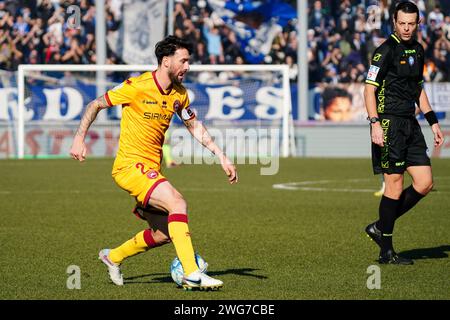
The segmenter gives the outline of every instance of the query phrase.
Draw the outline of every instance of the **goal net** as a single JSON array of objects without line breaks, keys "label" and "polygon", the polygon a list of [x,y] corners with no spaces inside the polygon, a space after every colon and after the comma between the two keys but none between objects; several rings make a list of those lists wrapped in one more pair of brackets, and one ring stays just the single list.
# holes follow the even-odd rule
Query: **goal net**
[{"label": "goal net", "polygon": [[[229,157],[240,158],[271,157],[276,156],[286,157],[292,154],[294,145],[292,131],[291,100],[288,67],[284,65],[216,65],[196,65],[192,67],[183,83],[188,90],[191,106],[197,116],[206,126],[218,145],[223,148]],[[18,108],[16,117],[17,157],[24,158],[68,157],[73,136],[86,107],[89,102],[132,76],[157,69],[153,66],[112,65],[20,65],[18,73]],[[90,128],[86,141],[89,157],[110,157],[116,154],[120,132],[121,106],[116,106],[99,112],[96,120]],[[174,114],[166,140],[172,147],[172,156],[176,162],[212,155],[191,137],[179,118]]]}]

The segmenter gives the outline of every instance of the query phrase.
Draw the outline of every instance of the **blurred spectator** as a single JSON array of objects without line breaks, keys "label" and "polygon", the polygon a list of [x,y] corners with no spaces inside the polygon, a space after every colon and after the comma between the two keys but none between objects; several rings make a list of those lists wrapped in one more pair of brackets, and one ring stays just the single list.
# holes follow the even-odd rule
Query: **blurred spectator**
[{"label": "blurred spectator", "polygon": [[16,21],[13,26],[13,30],[15,31],[17,30],[18,32],[16,33],[23,36],[29,31],[30,27],[26,21],[25,23],[23,16],[19,15],[16,17]]},{"label": "blurred spectator", "polygon": [[218,28],[214,26],[210,27],[205,24],[203,30],[207,43],[207,50],[209,54],[209,63],[212,64],[220,63],[224,63],[223,47],[222,46],[221,39]]},{"label": "blurred spectator", "polygon": [[311,28],[317,31],[323,30],[325,27],[325,12],[322,8],[322,2],[319,0],[314,1],[314,2],[312,10],[310,11],[308,24],[310,28]]},{"label": "blurred spectator", "polygon": [[441,27],[444,21],[444,15],[441,11],[441,8],[439,4],[436,4],[433,10],[428,15],[428,24],[431,24],[431,20],[432,22],[434,20],[436,27]]},{"label": "blurred spectator", "polygon": [[195,64],[208,64],[209,62],[209,56],[208,56],[205,44],[202,42],[198,42],[197,41],[195,50],[193,54],[193,60]]},{"label": "blurred spectator", "polygon": [[424,78],[426,82],[440,81],[443,77],[442,73],[438,70],[437,66],[431,58],[426,58],[424,66]]},{"label": "blurred spectator", "polygon": [[295,82],[297,81],[298,71],[298,67],[296,63],[294,63],[295,59],[291,55],[287,55],[285,59],[285,65],[286,63],[289,67],[289,77],[291,82]]}]

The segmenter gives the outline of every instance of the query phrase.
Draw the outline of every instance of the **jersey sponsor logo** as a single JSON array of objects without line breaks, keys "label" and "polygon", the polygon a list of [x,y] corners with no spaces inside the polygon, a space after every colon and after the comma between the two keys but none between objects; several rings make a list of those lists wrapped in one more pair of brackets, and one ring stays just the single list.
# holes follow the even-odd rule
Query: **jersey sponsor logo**
[{"label": "jersey sponsor logo", "polygon": [[414,49],[410,49],[408,50],[404,50],[405,53],[408,54],[416,53],[416,50]]},{"label": "jersey sponsor logo", "polygon": [[144,112],[144,119],[151,120],[169,120],[171,119],[171,115],[168,115],[155,112]]},{"label": "jersey sponsor logo", "polygon": [[382,55],[383,54],[378,53],[374,55],[373,60],[373,61],[377,62],[381,59]]},{"label": "jersey sponsor logo", "polygon": [[374,81],[375,81],[379,72],[380,68],[374,65],[371,65],[367,75],[367,80]]},{"label": "jersey sponsor logo", "polygon": [[145,104],[157,104],[157,102],[155,101],[147,100],[143,100],[142,103]]},{"label": "jersey sponsor logo", "polygon": [[187,120],[191,120],[195,115],[193,111],[188,107],[184,109],[183,109],[181,113],[182,120],[187,121]]}]

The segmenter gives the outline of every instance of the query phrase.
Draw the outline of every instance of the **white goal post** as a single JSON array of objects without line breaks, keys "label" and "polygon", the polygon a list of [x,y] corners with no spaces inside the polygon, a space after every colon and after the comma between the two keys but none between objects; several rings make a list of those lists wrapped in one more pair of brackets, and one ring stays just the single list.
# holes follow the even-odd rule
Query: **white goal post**
[{"label": "white goal post", "polygon": [[[155,70],[157,66],[151,65],[19,65],[17,78],[18,96],[18,105],[16,126],[17,152],[17,157],[22,160],[25,156],[25,146],[26,134],[25,130],[26,120],[26,93],[27,89],[26,78],[34,73],[43,72],[143,72]],[[282,95],[282,117],[277,121],[281,121],[281,140],[280,157],[287,157],[294,154],[295,142],[294,144],[292,113],[291,94],[289,76],[289,66],[285,65],[191,65],[189,75],[192,72],[276,72],[281,76],[281,80],[278,85]],[[102,90],[99,94],[103,94],[104,84]],[[32,88],[32,84],[27,86]],[[195,107],[195,103],[191,104]]]}]

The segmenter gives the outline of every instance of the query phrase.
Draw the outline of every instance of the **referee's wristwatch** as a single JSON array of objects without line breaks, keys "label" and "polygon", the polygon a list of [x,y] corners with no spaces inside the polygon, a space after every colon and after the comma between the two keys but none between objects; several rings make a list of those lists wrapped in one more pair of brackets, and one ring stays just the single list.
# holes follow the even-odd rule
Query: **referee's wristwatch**
[{"label": "referee's wristwatch", "polygon": [[380,122],[380,119],[377,117],[373,117],[369,118],[368,116],[367,120],[369,120],[370,124],[373,124],[377,122]]}]

